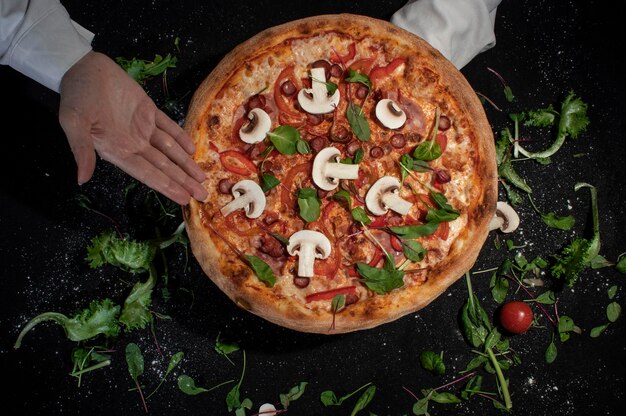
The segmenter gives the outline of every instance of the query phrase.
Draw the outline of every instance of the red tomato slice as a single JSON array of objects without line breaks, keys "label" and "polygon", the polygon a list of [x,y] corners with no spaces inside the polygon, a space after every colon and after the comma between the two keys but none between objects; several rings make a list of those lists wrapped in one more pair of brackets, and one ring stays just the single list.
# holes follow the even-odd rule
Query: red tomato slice
[{"label": "red tomato slice", "polygon": [[391,247],[396,251],[398,251],[398,252],[403,250],[403,247],[400,238],[395,235],[390,234],[389,236],[390,242]]},{"label": "red tomato slice", "polygon": [[358,60],[351,64],[349,68],[359,72],[368,76],[376,59],[372,58],[364,58]]},{"label": "red tomato slice", "polygon": [[351,286],[347,286],[339,288],[329,290],[315,293],[308,295],[305,297],[307,303],[309,302],[323,300],[331,300],[337,295],[343,294],[344,295],[355,294],[356,290],[356,286],[352,285]]},{"label": "red tomato slice", "polygon": [[355,57],[356,53],[356,46],[354,42],[348,46],[348,50],[345,55],[341,55],[334,50],[331,51],[330,60],[333,63],[343,64],[344,65]]},{"label": "red tomato slice", "polygon": [[405,63],[405,58],[394,58],[388,65],[384,66],[377,66],[372,69],[370,73],[369,77],[372,83],[375,84],[388,76],[392,73],[401,65]]},{"label": "red tomato slice", "polygon": [[307,162],[295,166],[288,171],[283,181],[283,186],[281,186],[281,202],[290,209],[293,209],[294,202],[293,199],[292,186],[295,178],[298,174],[305,173],[309,175],[312,168],[312,162]]},{"label": "red tomato slice", "polygon": [[244,154],[238,151],[234,150],[228,150],[220,153],[220,160],[225,169],[231,172],[244,176],[249,176],[257,172],[257,166]]},{"label": "red tomato slice", "polygon": [[284,96],[281,91],[281,86],[285,81],[289,80],[294,83],[294,84],[298,90],[299,83],[294,73],[294,66],[290,65],[283,69],[279,75],[274,85],[274,99],[278,108],[282,112],[292,116],[299,116],[292,107],[288,100],[290,99]]}]

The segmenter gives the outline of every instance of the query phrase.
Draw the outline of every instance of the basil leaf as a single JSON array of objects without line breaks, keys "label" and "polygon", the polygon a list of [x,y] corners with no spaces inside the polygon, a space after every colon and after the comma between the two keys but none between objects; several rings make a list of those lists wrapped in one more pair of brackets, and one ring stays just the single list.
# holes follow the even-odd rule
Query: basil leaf
[{"label": "basil leaf", "polygon": [[413,157],[418,160],[427,161],[435,160],[441,156],[442,152],[441,148],[437,141],[433,139],[434,140],[427,140],[419,144],[415,149],[413,153]]},{"label": "basil leaf", "polygon": [[370,128],[367,120],[362,110],[358,105],[353,102],[350,102],[347,109],[346,115],[352,130],[359,140],[366,142],[370,140]]},{"label": "basil leaf", "polygon": [[252,269],[260,280],[265,283],[270,287],[273,287],[276,281],[276,278],[272,270],[268,264],[258,257],[253,255],[245,255],[245,259],[247,260],[248,264]]},{"label": "basil leaf", "polygon": [[311,222],[315,221],[319,218],[320,214],[320,207],[321,203],[317,195],[317,192],[312,188],[301,188],[298,193],[298,204],[300,211],[300,217],[307,222]]},{"label": "basil leaf", "polygon": [[286,125],[281,125],[271,132],[268,132],[268,136],[276,149],[282,154],[291,155],[297,153],[297,143],[301,140],[299,131],[294,127]]},{"label": "basil leaf", "polygon": [[274,176],[270,174],[264,173],[260,175],[260,182],[261,180],[260,186],[263,192],[267,192],[275,187],[280,184],[280,181]]},{"label": "basil leaf", "polygon": [[311,153],[311,150],[308,142],[304,140],[297,140],[296,144],[296,148],[297,152],[303,155]]}]

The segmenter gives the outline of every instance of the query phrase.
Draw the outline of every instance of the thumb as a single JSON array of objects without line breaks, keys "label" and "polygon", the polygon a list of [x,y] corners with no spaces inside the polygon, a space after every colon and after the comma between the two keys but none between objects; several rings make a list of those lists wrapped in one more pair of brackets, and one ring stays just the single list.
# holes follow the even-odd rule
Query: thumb
[{"label": "thumb", "polygon": [[78,116],[72,117],[60,117],[60,123],[65,133],[71,150],[74,156],[77,166],[77,180],[79,185],[86,183],[93,175],[96,163],[96,155],[93,140],[90,133],[90,127],[89,123],[80,120]]}]

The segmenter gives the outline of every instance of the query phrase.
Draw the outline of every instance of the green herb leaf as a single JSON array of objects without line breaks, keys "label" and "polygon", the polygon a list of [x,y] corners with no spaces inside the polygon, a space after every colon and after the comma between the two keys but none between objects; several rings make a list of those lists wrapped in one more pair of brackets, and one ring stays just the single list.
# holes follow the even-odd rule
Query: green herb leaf
[{"label": "green herb leaf", "polygon": [[435,375],[443,375],[446,368],[441,355],[436,353],[432,351],[423,351],[419,357],[421,365],[425,370],[429,371]]},{"label": "green herb leaf", "polygon": [[335,200],[340,201],[338,202],[344,201],[347,205],[348,209],[351,210],[352,208],[352,200],[350,195],[347,191],[342,189],[334,193],[332,197]]},{"label": "green herb leaf", "polygon": [[347,110],[346,115],[350,125],[351,129],[358,139],[364,142],[370,141],[370,128],[367,119],[363,113],[361,108],[353,102],[349,102]]},{"label": "green herb leaf", "polygon": [[138,377],[142,375],[144,371],[144,358],[139,347],[134,343],[128,343],[125,350],[125,355],[129,373],[133,380],[137,381]]},{"label": "green herb leaf", "polygon": [[418,160],[425,161],[431,161],[436,159],[440,157],[442,153],[441,147],[437,141],[433,139],[434,140],[427,140],[419,144],[415,149],[413,153],[413,158]]},{"label": "green herb leaf", "polygon": [[557,349],[553,338],[545,352],[544,356],[546,363],[550,364],[554,362],[557,356]]},{"label": "green herb leaf", "polygon": [[543,304],[554,304],[556,301],[555,295],[553,291],[548,290],[548,291],[542,293],[538,296],[535,299],[536,302]]},{"label": "green herb leaf", "polygon": [[374,396],[376,392],[376,386],[370,385],[360,397],[356,403],[350,415],[350,416],[354,416],[360,411],[364,409],[370,403]]},{"label": "green herb leaf", "polygon": [[178,377],[177,382],[179,389],[184,393],[188,395],[195,395],[206,392],[210,390],[200,387],[196,387],[194,379],[187,375],[183,374]]},{"label": "green herb leaf", "polygon": [[265,283],[270,287],[273,287],[276,281],[276,278],[270,266],[266,263],[260,258],[256,256],[252,255],[245,255],[245,259],[246,259],[249,265],[260,280]]},{"label": "green herb leaf", "polygon": [[353,219],[358,222],[360,222],[366,225],[370,224],[372,221],[366,213],[364,209],[361,207],[356,207],[351,210],[351,214]]},{"label": "green herb leaf", "polygon": [[302,141],[298,130],[292,126],[284,125],[276,127],[272,132],[268,132],[268,136],[276,150],[282,154],[289,155],[295,154],[298,150],[297,145],[298,142]]},{"label": "green herb leaf", "polygon": [[311,153],[311,150],[308,142],[304,140],[300,140],[296,141],[296,148],[297,152],[303,155],[305,155]]},{"label": "green herb leaf", "polygon": [[620,305],[616,302],[612,302],[607,306],[606,310],[606,314],[609,321],[613,323],[614,322],[620,317],[622,309]]},{"label": "green herb leaf", "polygon": [[86,259],[89,263],[90,267],[95,269],[105,264],[109,264],[131,273],[142,273],[148,270],[156,252],[156,248],[152,245],[146,242],[135,241],[128,239],[120,239],[114,230],[109,230],[102,233],[98,236],[92,239],[91,244],[87,249],[87,255]]},{"label": "green herb leaf", "polygon": [[419,262],[425,258],[427,251],[418,240],[406,240],[402,242],[402,248],[404,256],[408,259],[414,262]]},{"label": "green herb leaf", "polygon": [[260,186],[263,192],[267,192],[275,187],[280,184],[280,181],[274,176],[270,174],[264,173],[260,175]]},{"label": "green herb leaf", "polygon": [[306,382],[300,382],[299,384],[291,388],[288,393],[281,394],[279,395],[281,404],[286,411],[291,402],[296,400],[300,398],[305,391],[305,389],[308,383]]},{"label": "green herb leaf", "polygon": [[626,256],[623,256],[623,254],[617,263],[616,263],[615,267],[617,271],[623,274],[626,274]]},{"label": "green herb leaf", "polygon": [[608,323],[592,328],[590,332],[590,337],[595,338],[599,337],[609,326],[611,324]]},{"label": "green herb leaf", "polygon": [[320,210],[321,202],[314,188],[301,188],[298,193],[298,204],[300,211],[300,217],[307,222],[311,222],[315,221],[319,218],[320,214]]},{"label": "green herb leaf", "polygon": [[372,85],[371,81],[368,76],[352,69],[349,69],[348,76],[344,80],[350,83],[360,83],[366,86],[371,90],[372,89]]},{"label": "green herb leaf", "polygon": [[163,73],[168,68],[175,67],[177,62],[177,58],[167,54],[164,59],[161,55],[156,54],[153,61],[132,58],[134,59],[128,59],[121,57],[116,57],[116,62],[134,79],[141,84],[149,78]]},{"label": "green herb leaf", "polygon": [[607,291],[607,295],[609,299],[614,299],[614,298],[616,295],[618,289],[617,285],[612,285]]},{"label": "green herb leaf", "polygon": [[396,288],[401,288],[404,284],[403,278],[404,276],[404,272],[395,268],[394,262],[392,256],[387,256],[385,260],[384,267],[380,269],[372,267],[365,263],[357,263],[356,266],[358,272],[363,278],[363,283],[371,290],[379,294],[384,294],[389,292]]},{"label": "green herb leaf", "polygon": [[153,320],[153,316],[149,308],[152,302],[152,293],[155,286],[157,278],[156,271],[153,266],[150,266],[149,273],[149,278],[144,282],[139,281],[133,287],[130,293],[125,300],[119,319],[120,323],[124,324],[127,330],[142,329]]},{"label": "green herb leaf", "polygon": [[430,223],[431,222],[423,224],[418,225],[400,226],[393,226],[388,228],[399,237],[403,239],[413,239],[433,234],[437,230],[439,223],[434,222]]}]

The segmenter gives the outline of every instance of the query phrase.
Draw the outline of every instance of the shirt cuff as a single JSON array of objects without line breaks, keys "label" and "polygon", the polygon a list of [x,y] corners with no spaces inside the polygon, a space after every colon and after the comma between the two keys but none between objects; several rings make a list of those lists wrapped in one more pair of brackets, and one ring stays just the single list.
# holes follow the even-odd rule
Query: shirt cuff
[{"label": "shirt cuff", "polygon": [[59,93],[60,83],[66,71],[84,56],[92,50],[91,44],[94,34],[71,20],[66,9],[60,6],[51,8],[40,13],[27,14],[26,19],[34,19],[30,22],[24,22],[23,26],[28,28],[15,42],[7,57],[8,65],[30,78]]}]

